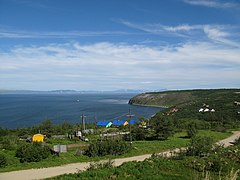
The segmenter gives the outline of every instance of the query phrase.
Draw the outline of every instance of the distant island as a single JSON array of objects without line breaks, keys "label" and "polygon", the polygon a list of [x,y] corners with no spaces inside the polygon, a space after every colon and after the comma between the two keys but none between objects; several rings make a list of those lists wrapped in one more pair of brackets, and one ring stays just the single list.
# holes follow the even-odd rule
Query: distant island
[{"label": "distant island", "polygon": [[[89,90],[64,90],[59,89],[61,90],[51,90],[47,91],[33,90],[0,90],[0,94],[92,94],[90,93],[94,94],[99,93],[103,94],[103,93],[107,94],[112,93],[136,93],[134,94],[146,92],[149,90],[141,89],[127,89],[111,90],[107,91]],[[163,91],[164,89],[160,90],[155,90],[158,91]]]}]

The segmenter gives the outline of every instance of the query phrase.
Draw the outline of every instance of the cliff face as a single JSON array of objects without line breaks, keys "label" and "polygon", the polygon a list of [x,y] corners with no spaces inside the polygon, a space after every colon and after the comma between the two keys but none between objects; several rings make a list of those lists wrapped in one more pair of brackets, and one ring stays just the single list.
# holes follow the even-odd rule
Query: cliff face
[{"label": "cliff face", "polygon": [[185,91],[167,91],[169,92],[151,93],[145,93],[138,95],[134,97],[129,100],[129,104],[136,105],[143,105],[156,106],[169,107],[184,103],[192,100],[195,97],[193,97],[191,92]]},{"label": "cliff face", "polygon": [[136,105],[145,105],[154,106],[171,107],[176,106],[181,107],[185,106],[189,104],[196,103],[200,105],[200,106],[205,103],[219,105],[220,107],[225,106],[232,106],[233,102],[240,98],[239,89],[210,89],[208,90],[189,90],[177,91],[153,92],[140,94],[134,97],[129,100],[129,104]]}]

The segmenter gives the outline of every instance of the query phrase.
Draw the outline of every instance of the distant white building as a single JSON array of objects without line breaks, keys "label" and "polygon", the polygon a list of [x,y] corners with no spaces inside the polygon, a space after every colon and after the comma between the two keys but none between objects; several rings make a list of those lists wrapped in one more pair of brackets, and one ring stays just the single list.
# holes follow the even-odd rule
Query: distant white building
[{"label": "distant white building", "polygon": [[204,110],[205,109],[201,108],[200,107],[199,112],[203,112]]},{"label": "distant white building", "polygon": [[211,112],[215,112],[215,109],[211,109]]},{"label": "distant white building", "polygon": [[207,108],[203,111],[205,112],[209,112],[209,109]]}]

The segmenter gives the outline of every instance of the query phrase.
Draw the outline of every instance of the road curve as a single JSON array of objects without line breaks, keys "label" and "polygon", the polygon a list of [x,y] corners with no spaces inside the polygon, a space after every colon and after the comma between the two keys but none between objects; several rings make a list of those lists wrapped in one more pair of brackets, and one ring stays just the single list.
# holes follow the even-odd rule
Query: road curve
[{"label": "road curve", "polygon": [[[80,163],[75,163],[54,167],[36,169],[32,169],[16,171],[1,173],[0,174],[0,180],[27,180],[42,179],[56,176],[64,174],[75,173],[81,171],[85,171],[88,166],[89,168],[90,162],[82,162]],[[146,159],[147,158],[151,157],[151,154],[144,154],[146,155],[135,156],[131,157],[114,159],[114,166],[118,166],[125,162],[134,161],[142,161]],[[232,142],[236,139],[240,137],[240,131],[234,131],[232,135],[229,137],[218,142],[218,144],[222,145],[225,147],[232,145]],[[171,156],[173,152],[177,152],[180,150],[178,149],[174,149],[176,150],[162,152],[161,154],[167,156]]]},{"label": "road curve", "polygon": [[233,131],[233,134],[229,137],[225,139],[218,141],[218,143],[216,144],[223,145],[223,147],[227,147],[233,145],[234,141],[239,138],[240,138],[240,131]]}]

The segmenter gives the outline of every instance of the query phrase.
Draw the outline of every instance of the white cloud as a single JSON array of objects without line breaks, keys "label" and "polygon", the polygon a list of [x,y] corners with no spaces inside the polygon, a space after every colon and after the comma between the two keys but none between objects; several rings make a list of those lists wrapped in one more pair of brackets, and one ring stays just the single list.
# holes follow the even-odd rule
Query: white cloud
[{"label": "white cloud", "polygon": [[0,29],[0,39],[3,38],[12,38],[16,39],[16,38],[20,39],[27,38],[57,38],[61,39],[73,37],[81,37],[100,36],[117,36],[132,35],[133,33],[126,32],[120,31],[101,31],[97,32],[91,31],[76,31],[58,32],[59,31],[52,32],[48,32],[42,31],[38,32],[30,31],[20,31],[14,30]]},{"label": "white cloud", "polygon": [[161,47],[154,47],[143,45],[133,45],[118,43],[117,44],[106,42],[96,43],[87,45],[75,42],[64,44],[50,44],[45,46],[23,47],[17,47],[13,48],[8,52],[0,53],[0,84],[1,88],[22,89],[96,89],[101,90],[139,88],[148,89],[157,89],[162,87],[169,88],[176,88],[229,87],[239,87],[240,67],[240,52],[239,48],[232,48],[220,46],[213,43],[203,42],[187,43],[175,46]]},{"label": "white cloud", "polygon": [[189,31],[197,29],[199,29],[199,26],[194,26],[193,24],[193,26],[186,24],[182,24],[184,25],[174,26],[162,26],[164,30],[172,32],[183,31]]},{"label": "white cloud", "polygon": [[[234,29],[234,28],[228,25],[221,25],[203,24],[191,25],[187,24],[183,24],[175,26],[168,26],[160,24],[137,24],[121,20],[121,23],[131,28],[134,28],[140,30],[157,35],[166,36],[176,36],[184,38],[191,41],[191,39],[193,39],[199,41],[208,38],[209,41],[214,41],[215,43],[219,43],[225,45],[236,47],[240,47],[240,43],[234,40],[235,38],[231,38],[235,35],[239,37],[239,33],[232,30]],[[238,27],[234,27],[238,29],[240,28]]]},{"label": "white cloud", "polygon": [[191,5],[204,6],[214,8],[233,8],[240,7],[240,4],[239,3],[229,2],[230,1],[224,2],[216,0],[183,0],[183,2],[184,2]]}]

